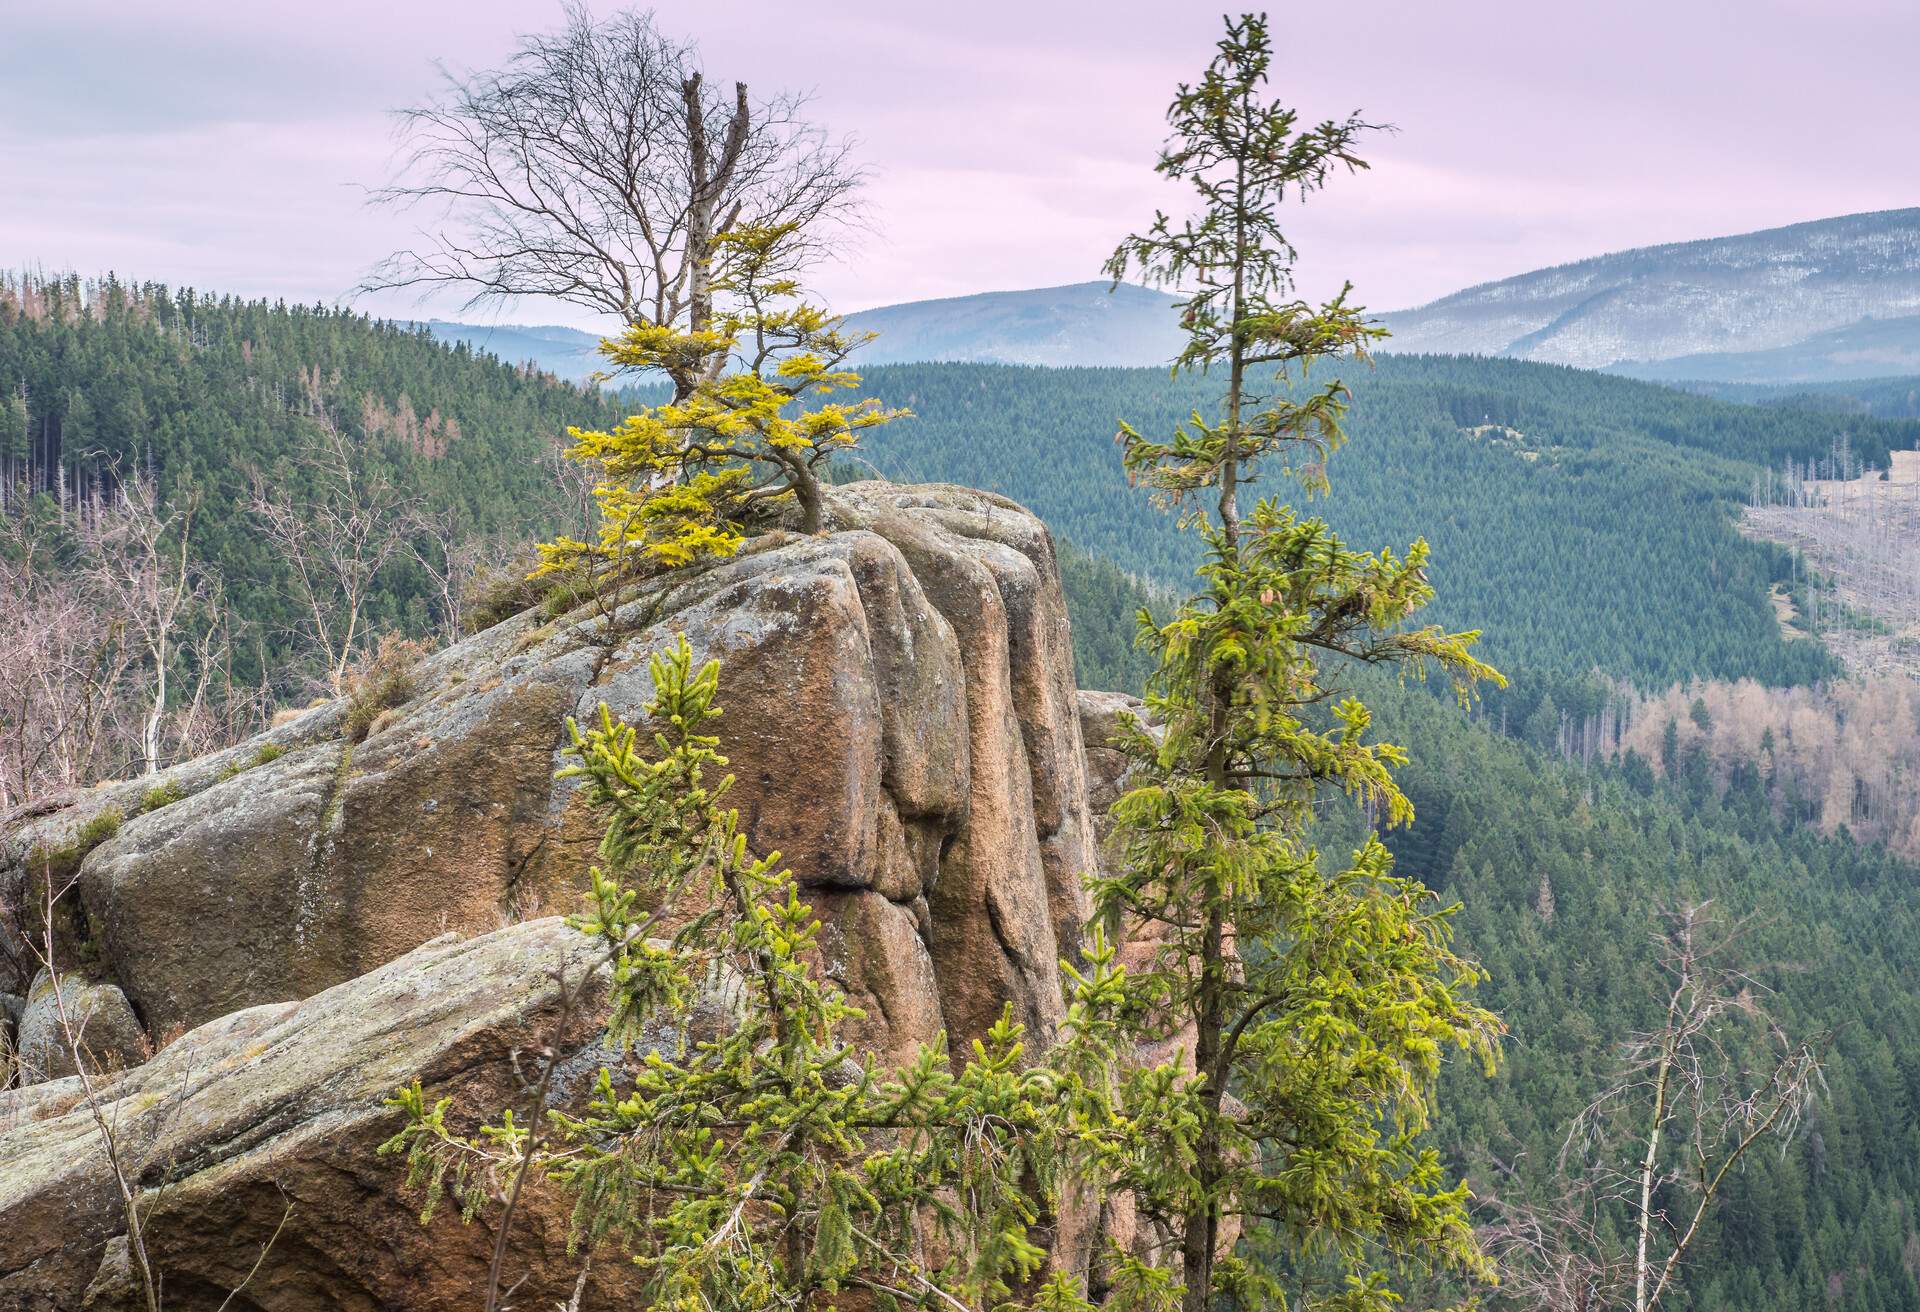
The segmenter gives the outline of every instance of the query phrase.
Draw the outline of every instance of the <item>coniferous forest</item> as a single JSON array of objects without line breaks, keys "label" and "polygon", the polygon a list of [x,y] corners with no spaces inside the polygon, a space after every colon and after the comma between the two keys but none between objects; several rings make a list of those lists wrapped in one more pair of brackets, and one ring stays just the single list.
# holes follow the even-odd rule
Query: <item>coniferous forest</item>
[{"label": "coniferous forest", "polygon": [[[568,425],[607,423],[618,408],[603,396],[363,315],[326,307],[249,302],[197,290],[70,279],[14,279],[0,285],[0,490],[35,492],[55,517],[80,516],[126,478],[150,472],[162,502],[196,501],[193,554],[219,574],[230,614],[245,617],[245,632],[233,648],[239,681],[274,680],[283,696],[299,692],[297,617],[286,586],[290,562],[268,547],[247,507],[254,477],[293,501],[312,504],[321,475],[309,457],[317,435],[329,428],[351,441],[358,475],[395,484],[397,503],[443,520],[449,539],[529,540],[551,529],[564,499],[553,477],[552,459]],[[365,621],[369,628],[425,632],[444,623],[431,578],[403,552],[373,580]]]},{"label": "coniferous forest", "polygon": [[[1453,1068],[1432,1140],[1474,1183],[1550,1194],[1568,1124],[1600,1079],[1608,1051],[1657,1007],[1656,913],[1681,899],[1712,900],[1756,924],[1752,942],[1782,1020],[1831,1034],[1830,1096],[1785,1151],[1754,1157],[1732,1179],[1685,1285],[1695,1307],[1729,1310],[1920,1307],[1912,1269],[1920,1166],[1920,1020],[1908,965],[1920,952],[1920,869],[1770,804],[1717,767],[1613,755],[1581,766],[1539,714],[1543,702],[1589,714],[1625,685],[1656,689],[1690,675],[1805,686],[1837,673],[1818,644],[1782,640],[1765,597],[1787,562],[1732,527],[1754,467],[1816,456],[1835,440],[1837,416],[1802,406],[1745,406],[1573,370],[1506,362],[1388,357],[1356,377],[1352,447],[1331,462],[1332,494],[1316,505],[1357,545],[1430,539],[1445,617],[1485,626],[1485,650],[1515,678],[1467,717],[1421,687],[1361,680],[1386,736],[1411,750],[1404,783],[1418,818],[1387,838],[1403,869],[1461,904],[1460,947],[1489,973],[1483,996],[1509,1027],[1506,1064],[1494,1079]],[[350,430],[371,461],[411,495],[455,512],[463,532],[525,541],[564,510],[548,461],[561,431],[631,406],[356,315],[109,284],[89,291],[71,282],[12,292],[0,317],[0,387],[26,416],[4,454],[50,514],[74,513],[127,468],[149,468],[163,489],[208,491],[197,543],[255,636],[241,659],[266,670],[294,649],[280,561],[264,550],[243,509],[249,467],[298,484],[300,441],[322,419]],[[1138,607],[1162,607],[1190,563],[1166,521],[1127,489],[1111,439],[1113,414],[1173,419],[1195,404],[1199,386],[1154,371],[903,364],[868,371],[867,392],[912,409],[842,474],[976,483],[1038,508],[1057,531],[1082,685],[1137,690],[1151,667],[1133,641]],[[426,633],[438,623],[430,581],[404,562],[381,580],[368,625]],[[1863,458],[1913,444],[1919,425],[1847,415],[1844,429]],[[1359,840],[1358,811],[1328,818],[1321,841],[1334,850]]]}]

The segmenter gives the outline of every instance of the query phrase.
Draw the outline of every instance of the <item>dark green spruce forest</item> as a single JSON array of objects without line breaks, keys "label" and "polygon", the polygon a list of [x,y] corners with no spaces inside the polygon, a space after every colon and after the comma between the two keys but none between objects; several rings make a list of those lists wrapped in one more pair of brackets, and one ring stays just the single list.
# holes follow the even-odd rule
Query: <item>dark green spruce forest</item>
[{"label": "dark green spruce forest", "polygon": [[[1622,1041],[1657,1026],[1665,998],[1655,947],[1662,910],[1704,901],[1748,927],[1742,945],[1772,1014],[1789,1032],[1827,1036],[1829,1091],[1804,1129],[1782,1149],[1751,1157],[1734,1175],[1684,1278],[1689,1307],[1740,1312],[1832,1307],[1860,1312],[1920,1307],[1920,1042],[1912,963],[1920,953],[1920,871],[1879,849],[1784,822],[1770,811],[1760,769],[1745,767],[1724,797],[1708,785],[1703,761],[1678,761],[1670,786],[1637,759],[1583,766],[1562,756],[1536,724],[1541,708],[1604,699],[1604,675],[1656,681],[1696,660],[1786,683],[1828,676],[1829,668],[1810,644],[1784,644],[1725,595],[1689,617],[1668,606],[1662,585],[1714,596],[1729,560],[1765,580],[1769,557],[1732,533],[1726,518],[1745,469],[1830,440],[1831,414],[1712,405],[1633,383],[1620,390],[1611,425],[1573,425],[1581,386],[1613,393],[1614,380],[1565,370],[1478,361],[1391,361],[1360,389],[1352,447],[1334,458],[1329,512],[1357,545],[1399,541],[1424,522],[1467,550],[1465,564],[1435,551],[1447,622],[1478,622],[1467,595],[1503,614],[1530,610],[1523,595],[1504,595],[1488,562],[1501,525],[1519,554],[1560,534],[1572,540],[1529,561],[1567,630],[1536,624],[1518,641],[1488,624],[1486,647],[1540,663],[1466,715],[1438,690],[1349,670],[1343,686],[1366,699],[1381,735],[1411,752],[1401,777],[1417,819],[1385,835],[1400,867],[1459,905],[1459,942],[1489,973],[1482,997],[1509,1026],[1505,1065],[1491,1081],[1465,1062],[1449,1068],[1435,1140],[1480,1193],[1550,1203],[1561,1185],[1555,1166],[1576,1116],[1605,1087]],[[1138,678],[1146,672],[1120,656],[1138,608],[1165,604],[1141,583],[1164,568],[1150,535],[1134,576],[1068,546],[1063,553],[1081,669]],[[1559,419],[1586,439],[1580,455],[1526,462],[1450,430],[1449,396],[1521,431]],[[1076,507],[1093,497],[1079,481],[1035,461],[1019,488]],[[1331,857],[1352,848],[1365,832],[1357,807],[1334,806],[1318,838]],[[1435,487],[1443,464],[1463,478],[1503,479],[1503,507]],[[1475,397],[1447,381],[1503,377],[1539,390]],[[1634,606],[1593,607],[1577,594],[1581,572]],[[1910,429],[1856,424],[1850,432],[1906,444]],[[1609,525],[1606,486],[1639,488]],[[1664,521],[1655,511],[1692,505],[1691,525]],[[1415,438],[1413,414],[1425,417],[1434,452]],[[1582,553],[1569,523],[1605,545]],[[1149,382],[1117,371],[1110,379],[1144,389]],[[1708,556],[1666,554],[1691,541]],[[1640,645],[1601,648],[1599,636]],[[1367,406],[1389,389],[1396,405]],[[1679,448],[1713,453],[1689,462]]]},{"label": "dark green spruce forest", "polygon": [[[1694,676],[1811,684],[1838,672],[1820,645],[1782,640],[1765,595],[1789,570],[1782,553],[1739,536],[1733,520],[1755,470],[1824,453],[1842,431],[1865,459],[1920,443],[1920,421],[1797,404],[1746,405],[1564,368],[1473,359],[1390,357],[1355,375],[1350,446],[1333,458],[1324,514],[1356,546],[1432,543],[1440,623],[1485,629],[1483,651],[1515,684],[1469,716],[1429,689],[1354,676],[1384,735],[1412,753],[1402,777],[1418,818],[1387,837],[1401,867],[1459,903],[1459,942],[1489,973],[1481,997],[1508,1025],[1504,1066],[1491,1080],[1464,1064],[1449,1070],[1432,1141],[1484,1192],[1531,1199],[1553,1189],[1553,1165],[1575,1113],[1596,1094],[1616,1046],[1662,1005],[1652,940],[1661,908],[1702,898],[1752,922],[1748,946],[1777,1018],[1797,1033],[1831,1032],[1827,1093],[1786,1148],[1747,1157],[1685,1275],[1686,1306],[1705,1312],[1879,1312],[1920,1307],[1920,872],[1875,849],[1775,819],[1756,773],[1728,791],[1657,781],[1645,763],[1570,763],[1526,727],[1549,694],[1563,704],[1613,678],[1652,688]],[[476,534],[535,536],[560,504],[546,460],[566,425],[611,421],[617,402],[360,315],[112,284],[83,313],[77,283],[0,315],[0,456],[49,500],[139,465],[170,494],[199,488],[205,510],[195,549],[219,569],[235,609],[250,618],[255,677],[280,657],[287,616],[282,563],[263,547],[243,508],[250,470],[299,486],[299,445],[321,416],[350,434],[372,465]],[[915,411],[862,447],[869,470],[894,479],[956,481],[1004,492],[1039,512],[1057,532],[1083,687],[1139,688],[1149,664],[1133,646],[1134,612],[1185,586],[1194,563],[1183,538],[1125,482],[1112,438],[1119,418],[1162,431],[1215,394],[1206,379],[1172,381],[1161,371],[892,364],[867,371],[867,392]],[[432,625],[428,582],[404,564],[381,578],[372,622],[422,633]],[[1329,805],[1320,840],[1331,851],[1358,840],[1361,817],[1343,800]],[[1900,413],[1893,385],[1866,408]]]},{"label": "dark green spruce forest", "polygon": [[[292,648],[285,562],[267,549],[245,507],[254,471],[296,498],[311,494],[314,478],[301,453],[322,418],[356,442],[366,476],[387,478],[428,509],[446,512],[459,533],[532,537],[551,528],[557,499],[547,458],[566,425],[609,422],[617,409],[602,396],[408,330],[343,310],[262,302],[109,280],[93,290],[69,279],[0,296],[0,470],[8,487],[25,483],[53,504],[95,494],[123,471],[150,471],[165,499],[199,498],[194,553],[219,571],[230,611],[248,622],[235,653],[240,680],[253,683],[287,659]],[[427,629],[430,587],[418,568],[402,558],[377,577],[367,616],[373,628]]]},{"label": "dark green spruce forest", "polygon": [[[1561,367],[1500,360],[1389,356],[1344,376],[1354,390],[1349,448],[1334,458],[1331,498],[1314,508],[1357,545],[1401,547],[1423,535],[1433,547],[1437,622],[1485,629],[1484,652],[1502,667],[1579,675],[1595,668],[1653,686],[1697,676],[1795,683],[1830,677],[1836,669],[1818,646],[1782,641],[1765,597],[1770,582],[1789,577],[1787,553],[1740,537],[1733,525],[1756,468],[1825,454],[1843,430],[1867,461],[1920,442],[1920,423],[1731,405],[1659,387]],[[1192,567],[1190,542],[1126,483],[1112,439],[1120,416],[1146,431],[1167,431],[1218,391],[1208,381],[1154,370],[1042,369],[976,365],[899,365],[867,370],[867,393],[915,410],[865,451],[874,469],[900,480],[967,482],[1009,495],[1039,512],[1064,539],[1163,585],[1178,583]]]}]

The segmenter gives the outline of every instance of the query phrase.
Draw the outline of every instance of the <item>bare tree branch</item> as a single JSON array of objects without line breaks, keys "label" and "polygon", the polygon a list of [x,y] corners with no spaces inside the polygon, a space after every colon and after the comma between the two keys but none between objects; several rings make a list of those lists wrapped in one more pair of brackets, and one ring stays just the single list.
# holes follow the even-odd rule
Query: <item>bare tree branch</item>
[{"label": "bare tree branch", "polygon": [[[461,76],[445,71],[439,96],[398,114],[399,151],[393,181],[370,193],[375,204],[424,212],[419,244],[383,260],[361,284],[361,290],[462,288],[471,305],[545,296],[615,318],[625,325],[706,329],[712,314],[711,282],[722,272],[715,238],[736,227],[793,225],[788,254],[799,264],[823,254],[833,231],[856,218],[854,196],[863,179],[850,160],[851,143],[833,140],[803,116],[804,98],[788,95],[755,101],[741,82],[725,93],[707,84],[691,46],[658,32],[650,12],[627,10],[601,21],[571,3],[559,32],[528,36],[503,67]],[[674,380],[685,394],[692,377]]]}]

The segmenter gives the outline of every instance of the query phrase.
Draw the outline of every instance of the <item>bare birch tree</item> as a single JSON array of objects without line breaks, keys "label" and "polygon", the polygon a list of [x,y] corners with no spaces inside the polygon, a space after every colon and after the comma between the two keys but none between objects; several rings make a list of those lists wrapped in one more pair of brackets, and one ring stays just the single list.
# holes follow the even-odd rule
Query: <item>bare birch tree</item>
[{"label": "bare birch tree", "polygon": [[443,641],[450,643],[462,637],[462,605],[478,573],[490,562],[509,556],[515,544],[508,536],[465,531],[455,511],[443,508],[431,511],[419,511],[413,518],[413,532],[408,541],[408,553],[433,585],[435,618]]},{"label": "bare birch tree", "polygon": [[[373,203],[427,212],[419,244],[388,257],[363,281],[362,290],[461,288],[471,305],[546,296],[618,319],[622,325],[705,331],[713,315],[713,279],[723,271],[718,237],[743,226],[789,229],[782,255],[790,267],[819,255],[835,226],[852,218],[861,174],[850,164],[850,144],[832,139],[804,116],[805,98],[787,94],[755,99],[743,81],[724,91],[707,83],[692,46],[660,33],[650,12],[627,10],[600,21],[574,3],[557,33],[529,35],[502,68],[459,75],[446,72],[439,96],[398,114],[401,148],[393,182],[372,192]],[[690,393],[706,361],[692,360],[672,375],[680,399]]]},{"label": "bare birch tree", "polygon": [[[1562,1153],[1554,1203],[1545,1208],[1501,1207],[1482,1237],[1503,1268],[1504,1299],[1546,1312],[1595,1312],[1616,1307],[1651,1312],[1669,1297],[1729,1174],[1760,1144],[1789,1142],[1825,1088],[1820,1044],[1790,1038],[1763,1007],[1764,986],[1735,960],[1745,924],[1722,924],[1705,903],[1671,913],[1657,943],[1666,992],[1660,1024],[1627,1040],[1613,1083],[1576,1118]],[[1625,1233],[1625,1249],[1607,1236]]]},{"label": "bare birch tree", "polygon": [[123,624],[90,594],[79,577],[52,560],[51,534],[23,497],[16,513],[0,515],[0,632],[0,808],[91,781],[113,730],[122,680],[131,659]]},{"label": "bare birch tree", "polygon": [[[190,548],[197,499],[191,495],[173,504],[163,502],[152,480],[137,474],[121,483],[111,505],[84,525],[80,536],[92,559],[86,574],[93,591],[125,622],[129,640],[145,665],[145,684],[138,750],[145,775],[156,774],[162,765],[163,737],[171,698],[170,677],[180,657],[181,630],[218,595],[217,581],[208,568],[193,561]],[[193,688],[196,705],[205,694],[207,671],[201,670]]]},{"label": "bare birch tree", "polygon": [[418,498],[407,496],[380,472],[367,468],[350,439],[323,415],[301,453],[312,480],[311,492],[297,495],[256,469],[252,474],[249,509],[287,564],[301,615],[300,625],[325,664],[325,684],[337,695],[363,635],[367,605],[377,578],[395,556],[405,550],[419,509]]}]

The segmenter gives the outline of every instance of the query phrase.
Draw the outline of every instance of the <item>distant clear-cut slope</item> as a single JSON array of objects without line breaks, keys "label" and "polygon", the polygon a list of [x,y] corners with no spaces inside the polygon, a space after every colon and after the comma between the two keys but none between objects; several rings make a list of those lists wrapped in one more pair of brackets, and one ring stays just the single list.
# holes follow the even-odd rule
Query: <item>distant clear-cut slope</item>
[{"label": "distant clear-cut slope", "polygon": [[[1850,329],[1868,351],[1909,350],[1910,330],[1883,342],[1871,321],[1920,315],[1920,207],[1845,216],[1735,236],[1628,250],[1465,289],[1423,307],[1387,315],[1392,351],[1498,355],[1591,368],[1691,357],[1772,352],[1839,329]],[[1703,361],[1698,372],[1632,369],[1668,377],[1731,376]],[[1778,361],[1756,359],[1732,372],[1761,379]],[[1841,377],[1848,362],[1836,358],[1831,368],[1809,367],[1800,377]],[[1892,374],[1902,367],[1883,357],[1865,372]]]}]

